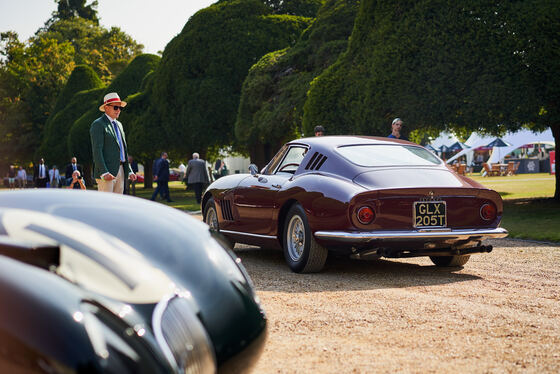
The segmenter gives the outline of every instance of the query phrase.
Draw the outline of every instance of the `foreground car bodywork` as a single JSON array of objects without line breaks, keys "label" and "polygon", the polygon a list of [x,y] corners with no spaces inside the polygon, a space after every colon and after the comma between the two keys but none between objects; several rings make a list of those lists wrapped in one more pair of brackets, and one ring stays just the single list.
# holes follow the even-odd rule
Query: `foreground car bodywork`
[{"label": "foreground car bodywork", "polygon": [[81,223],[27,210],[13,209],[0,209],[0,296],[3,302],[0,314],[0,371],[4,373],[32,372],[37,373],[65,373],[80,372],[103,373],[215,373],[216,363],[211,342],[197,315],[198,311],[189,294],[177,287],[166,275],[146,262],[144,258],[120,240]]},{"label": "foreground car bodywork", "polygon": [[283,248],[286,260],[292,270],[298,272],[314,272],[322,269],[329,251],[352,255],[360,258],[429,256],[437,266],[462,266],[472,253],[489,252],[492,247],[481,244],[483,239],[507,237],[507,231],[498,227],[502,216],[503,206],[500,194],[486,188],[474,181],[450,171],[440,159],[422,147],[409,142],[384,138],[335,136],[298,139],[286,144],[260,173],[236,175],[221,178],[210,185],[202,201],[205,222],[232,241]]},{"label": "foreground car bodywork", "polygon": [[47,213],[52,216],[72,219],[89,225],[117,238],[140,253],[156,268],[161,270],[180,287],[188,292],[197,308],[197,315],[208,335],[214,350],[219,372],[248,372],[261,353],[266,335],[266,318],[256,296],[250,279],[241,264],[213,238],[206,225],[175,209],[133,197],[89,191],[54,190],[13,191],[0,193],[0,208],[18,208]]}]

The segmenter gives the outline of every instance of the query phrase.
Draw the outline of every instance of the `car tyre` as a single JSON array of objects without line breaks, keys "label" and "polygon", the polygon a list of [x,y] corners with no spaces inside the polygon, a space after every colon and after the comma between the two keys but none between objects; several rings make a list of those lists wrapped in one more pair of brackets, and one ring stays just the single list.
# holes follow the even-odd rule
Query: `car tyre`
[{"label": "car tyre", "polygon": [[455,255],[453,256],[430,256],[431,261],[438,267],[457,267],[462,266],[466,264],[470,258],[470,255]]},{"label": "car tyre", "polygon": [[284,224],[283,237],[283,248],[286,261],[291,270],[297,273],[307,273],[318,272],[322,270],[327,259],[328,251],[326,248],[317,243],[311,232],[305,212],[301,205],[295,204],[289,210]]},{"label": "car tyre", "polygon": [[[210,198],[206,204],[204,208],[203,215],[203,221],[209,226],[211,231],[218,233],[220,232],[219,225],[218,216],[215,203],[213,198]],[[234,248],[235,244],[236,243],[223,235],[219,235],[219,239],[227,248],[232,249]]]}]

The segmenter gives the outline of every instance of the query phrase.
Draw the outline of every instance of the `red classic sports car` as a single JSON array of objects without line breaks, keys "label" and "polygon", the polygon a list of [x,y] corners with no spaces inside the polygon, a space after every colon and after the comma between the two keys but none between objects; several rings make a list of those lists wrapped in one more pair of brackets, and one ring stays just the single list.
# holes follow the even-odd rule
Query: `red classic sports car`
[{"label": "red classic sports car", "polygon": [[482,244],[485,238],[502,238],[507,236],[507,231],[499,226],[503,212],[503,203],[498,193],[448,169],[442,160],[421,146],[410,142],[386,138],[347,136],[328,136],[294,140],[284,145],[264,169],[259,173],[254,165],[250,174],[239,174],[223,177],[211,184],[203,197],[202,206],[205,222],[232,242],[279,248],[283,250],[287,264],[295,272],[316,272],[322,269],[329,252],[350,255],[355,258],[404,257],[427,256],[438,266],[463,266],[472,253],[491,252],[492,246]]}]

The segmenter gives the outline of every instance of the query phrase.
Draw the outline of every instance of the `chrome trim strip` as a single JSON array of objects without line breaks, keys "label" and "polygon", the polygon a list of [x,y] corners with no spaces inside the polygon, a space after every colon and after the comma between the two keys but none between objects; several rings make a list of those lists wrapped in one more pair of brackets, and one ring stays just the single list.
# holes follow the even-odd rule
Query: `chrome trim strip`
[{"label": "chrome trim strip", "polygon": [[177,297],[177,294],[171,294],[165,296],[156,306],[153,313],[152,318],[152,324],[155,337],[164,355],[173,368],[178,368],[178,364],[176,361],[171,349],[167,343],[163,334],[162,326],[162,322],[163,314],[167,307],[169,303],[173,298]]},{"label": "chrome trim strip", "polygon": [[334,239],[337,241],[352,243],[365,243],[375,240],[407,240],[422,239],[461,240],[495,238],[505,238],[508,234],[507,230],[503,228],[485,229],[460,229],[456,230],[450,229],[424,229],[419,230],[401,231],[367,231],[363,232],[353,231],[318,231],[313,234],[319,239]]},{"label": "chrome trim strip", "polygon": [[248,233],[243,232],[239,232],[227,230],[220,229],[220,233],[227,234],[238,235],[254,237],[258,238],[269,239],[276,239],[276,236],[265,235]]}]

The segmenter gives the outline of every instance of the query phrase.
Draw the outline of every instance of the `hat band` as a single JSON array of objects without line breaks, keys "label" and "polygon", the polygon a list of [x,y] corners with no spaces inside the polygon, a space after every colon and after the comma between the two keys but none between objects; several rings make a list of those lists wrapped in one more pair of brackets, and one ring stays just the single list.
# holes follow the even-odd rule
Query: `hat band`
[{"label": "hat band", "polygon": [[106,100],[104,104],[106,105],[107,104],[113,102],[121,102],[120,98],[114,98]]}]

